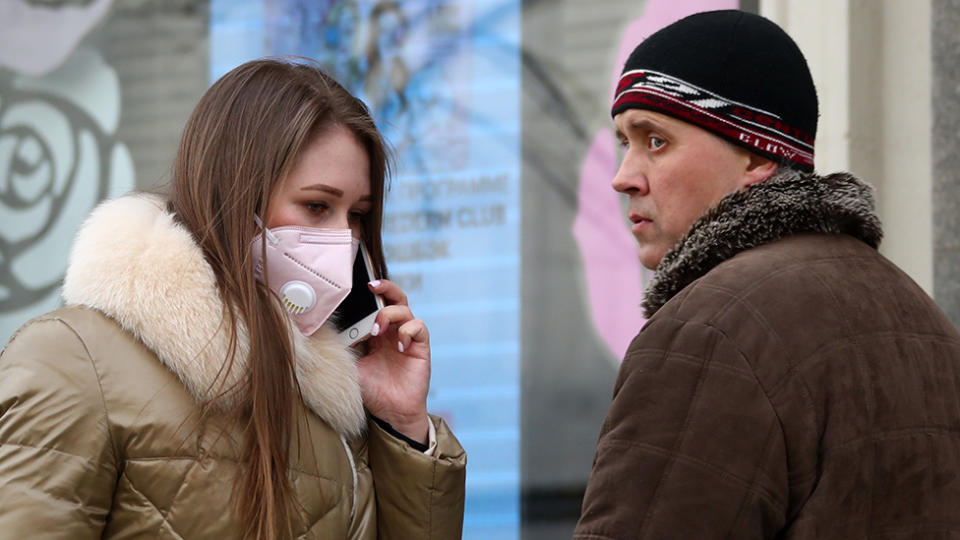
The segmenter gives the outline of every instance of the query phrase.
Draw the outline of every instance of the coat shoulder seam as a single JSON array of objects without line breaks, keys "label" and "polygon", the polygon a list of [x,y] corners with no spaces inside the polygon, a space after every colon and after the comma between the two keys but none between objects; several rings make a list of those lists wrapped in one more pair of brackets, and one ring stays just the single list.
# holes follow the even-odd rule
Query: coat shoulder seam
[{"label": "coat shoulder seam", "polygon": [[96,383],[105,424],[110,443],[111,453],[115,464],[119,462],[118,458],[119,452],[111,424],[109,412],[107,408],[100,372],[84,338],[70,322],[59,316],[53,316],[37,320],[37,322],[49,321],[60,323],[70,331],[80,344],[93,372]]}]

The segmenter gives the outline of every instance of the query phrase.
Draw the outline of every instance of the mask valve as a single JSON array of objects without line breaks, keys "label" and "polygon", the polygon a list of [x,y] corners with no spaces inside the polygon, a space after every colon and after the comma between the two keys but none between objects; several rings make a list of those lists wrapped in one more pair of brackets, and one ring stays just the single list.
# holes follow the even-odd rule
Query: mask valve
[{"label": "mask valve", "polygon": [[312,287],[301,281],[290,281],[283,285],[280,291],[281,299],[287,311],[294,315],[298,315],[306,312],[313,308],[316,302],[316,295]]}]

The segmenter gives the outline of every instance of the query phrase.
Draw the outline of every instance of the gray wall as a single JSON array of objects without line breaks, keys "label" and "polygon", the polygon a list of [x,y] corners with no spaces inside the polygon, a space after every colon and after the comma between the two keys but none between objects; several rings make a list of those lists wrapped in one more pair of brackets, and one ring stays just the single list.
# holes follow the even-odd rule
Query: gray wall
[{"label": "gray wall", "polygon": [[168,181],[170,165],[175,154],[182,128],[189,114],[209,84],[209,0],[117,0],[107,21],[90,41],[103,52],[105,60],[116,68],[120,77],[123,111],[118,135],[129,147],[135,163],[138,187],[150,189]]},{"label": "gray wall", "polygon": [[934,287],[934,298],[950,317],[954,324],[960,326],[960,0],[934,0],[932,12],[932,45],[933,65],[932,88],[933,130]]},{"label": "gray wall", "polygon": [[616,361],[600,342],[588,317],[580,253],[570,233],[577,209],[578,170],[597,130],[610,130],[609,108],[611,75],[620,37],[627,23],[642,13],[645,2],[620,0],[605,2],[601,10],[592,2],[569,0],[523,2],[523,65],[522,128],[523,132],[522,315],[522,435],[523,539],[571,537],[589,472],[601,423],[609,404],[616,372]]}]

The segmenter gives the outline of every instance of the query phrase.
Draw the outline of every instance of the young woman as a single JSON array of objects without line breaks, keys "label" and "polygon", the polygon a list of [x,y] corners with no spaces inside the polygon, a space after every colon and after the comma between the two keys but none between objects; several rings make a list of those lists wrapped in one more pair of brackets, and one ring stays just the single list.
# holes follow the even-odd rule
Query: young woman
[{"label": "young woman", "polygon": [[[172,191],[167,199],[139,193],[98,206],[78,234],[63,288],[66,307],[25,324],[0,355],[0,528],[4,537],[115,538],[459,538],[462,524],[465,453],[441,419],[425,413],[430,371],[429,333],[423,322],[413,317],[402,290],[385,279],[351,286],[371,288],[387,300],[361,353],[342,347],[326,321],[344,292],[324,282],[331,273],[349,273],[358,240],[365,242],[380,276],[386,275],[380,237],[386,158],[385,146],[365,106],[311,63],[261,59],[236,68],[210,87],[187,122],[174,167]],[[270,272],[296,272],[315,294],[315,306],[306,313],[288,313],[269,284]]]}]

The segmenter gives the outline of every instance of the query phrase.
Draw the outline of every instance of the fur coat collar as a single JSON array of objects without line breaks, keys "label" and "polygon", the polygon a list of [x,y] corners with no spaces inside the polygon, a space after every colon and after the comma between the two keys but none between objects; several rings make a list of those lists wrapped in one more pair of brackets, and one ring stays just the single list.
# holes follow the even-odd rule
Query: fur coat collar
[{"label": "fur coat collar", "polygon": [[643,307],[648,318],[684,288],[724,261],[744,251],[793,235],[803,233],[848,234],[877,249],[882,237],[881,224],[874,211],[874,189],[848,173],[838,173],[825,176],[782,169],[769,179],[728,195],[696,221],[684,237],[662,259],[646,292]]},{"label": "fur coat collar", "polygon": [[[214,400],[219,388],[239,387],[247,373],[246,354],[248,350],[244,327],[239,328],[237,354],[233,369],[224,377],[219,374],[228,352],[228,334],[223,326],[224,307],[216,286],[214,273],[188,231],[174,220],[174,216],[165,209],[165,201],[158,196],[135,194],[108,201],[96,208],[81,228],[72,250],[63,289],[65,303],[92,307],[113,319],[147,346],[177,376],[196,399],[230,407],[238,404],[236,392]],[[351,437],[360,434],[366,424],[354,355],[338,343],[333,330],[322,328],[309,338],[303,336],[290,325],[295,347],[295,370],[305,404],[340,434]]]}]

